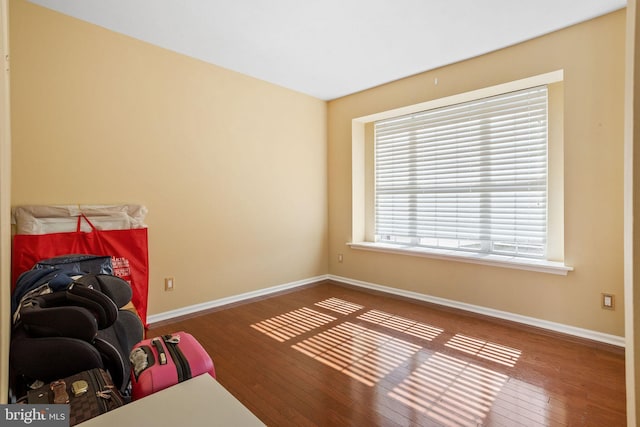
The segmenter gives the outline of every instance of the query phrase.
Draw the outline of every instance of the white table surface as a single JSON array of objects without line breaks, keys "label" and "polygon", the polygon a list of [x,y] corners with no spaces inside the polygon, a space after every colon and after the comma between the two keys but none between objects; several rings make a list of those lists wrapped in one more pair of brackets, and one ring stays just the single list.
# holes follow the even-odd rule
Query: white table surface
[{"label": "white table surface", "polygon": [[204,374],[125,405],[119,408],[79,424],[83,427],[105,426],[130,427],[151,427],[229,426],[247,427],[254,426],[264,426],[264,424],[214,379],[209,374]]}]

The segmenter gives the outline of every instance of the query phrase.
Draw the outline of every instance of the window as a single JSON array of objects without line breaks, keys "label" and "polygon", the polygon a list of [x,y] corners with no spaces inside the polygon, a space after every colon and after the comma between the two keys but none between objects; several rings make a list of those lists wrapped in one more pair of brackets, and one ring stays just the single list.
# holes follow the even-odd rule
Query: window
[{"label": "window", "polygon": [[546,259],[547,217],[547,86],[543,85],[498,95],[376,121],[374,125],[375,139],[375,241],[421,247]]},{"label": "window", "polygon": [[543,74],[375,113],[352,119],[352,220],[350,248],[354,249],[424,257],[565,275],[574,269],[564,263],[564,95],[563,70]]}]

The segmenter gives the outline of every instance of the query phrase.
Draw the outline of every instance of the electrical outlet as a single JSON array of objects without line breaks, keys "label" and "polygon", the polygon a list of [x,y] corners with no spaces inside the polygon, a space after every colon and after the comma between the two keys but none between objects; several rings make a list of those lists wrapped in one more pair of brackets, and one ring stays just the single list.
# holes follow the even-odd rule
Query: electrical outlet
[{"label": "electrical outlet", "polygon": [[614,310],[615,308],[615,295],[611,294],[602,293],[602,308],[605,309]]},{"label": "electrical outlet", "polygon": [[172,277],[168,277],[166,278],[165,279],[165,291],[173,291],[174,289],[174,278]]}]

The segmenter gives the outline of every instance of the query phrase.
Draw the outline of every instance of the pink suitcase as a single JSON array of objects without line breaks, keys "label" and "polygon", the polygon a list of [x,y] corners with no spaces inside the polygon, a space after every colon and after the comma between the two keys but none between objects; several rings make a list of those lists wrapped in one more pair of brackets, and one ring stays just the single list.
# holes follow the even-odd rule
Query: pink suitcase
[{"label": "pink suitcase", "polygon": [[173,334],[144,340],[134,346],[130,354],[131,367],[132,400],[136,400],[193,377],[207,373],[215,378],[215,369],[211,358],[200,344],[191,334],[181,331]]}]

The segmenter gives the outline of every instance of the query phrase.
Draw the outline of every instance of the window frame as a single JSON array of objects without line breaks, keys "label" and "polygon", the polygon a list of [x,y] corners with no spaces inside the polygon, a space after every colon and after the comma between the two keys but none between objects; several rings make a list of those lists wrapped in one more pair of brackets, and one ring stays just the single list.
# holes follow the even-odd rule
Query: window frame
[{"label": "window frame", "polygon": [[[563,100],[563,69],[515,81],[390,110],[361,117],[352,120],[352,232],[351,241],[347,243],[351,248],[356,249],[457,261],[565,275],[574,269],[564,263],[564,215]],[[404,246],[375,241],[374,210],[374,136],[373,123],[378,120],[451,105],[541,85],[547,85],[549,89],[548,95],[549,103],[548,124],[549,128],[548,143],[548,192],[547,259],[523,258],[511,256],[482,253],[467,253],[444,249]]]}]

